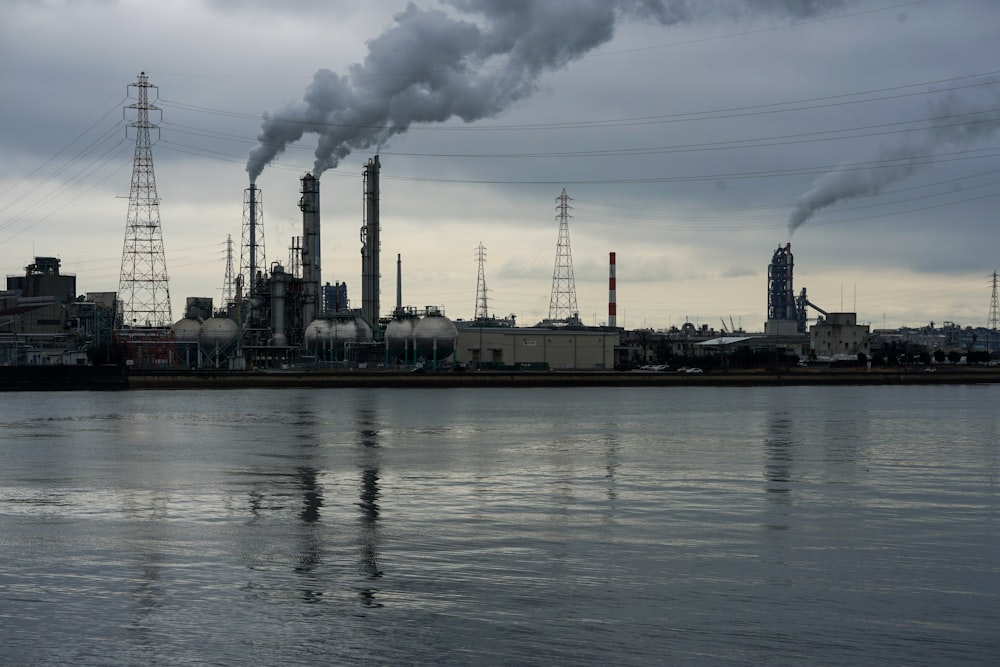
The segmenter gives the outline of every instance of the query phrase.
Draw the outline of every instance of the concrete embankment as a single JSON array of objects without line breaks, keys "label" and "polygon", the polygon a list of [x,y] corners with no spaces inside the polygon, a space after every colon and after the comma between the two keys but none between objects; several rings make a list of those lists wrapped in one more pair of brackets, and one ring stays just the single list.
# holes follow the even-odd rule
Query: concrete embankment
[{"label": "concrete embankment", "polygon": [[714,372],[699,374],[643,372],[588,371],[464,372],[420,373],[368,370],[342,371],[291,371],[269,372],[182,371],[166,372],[133,371],[127,380],[131,389],[169,388],[174,389],[217,389],[279,387],[375,387],[398,388],[498,387],[647,386],[679,387],[696,386],[747,386],[971,384],[1000,382],[1000,368],[950,368],[928,372],[917,369],[874,370],[870,371],[797,369],[778,372],[756,371]]}]

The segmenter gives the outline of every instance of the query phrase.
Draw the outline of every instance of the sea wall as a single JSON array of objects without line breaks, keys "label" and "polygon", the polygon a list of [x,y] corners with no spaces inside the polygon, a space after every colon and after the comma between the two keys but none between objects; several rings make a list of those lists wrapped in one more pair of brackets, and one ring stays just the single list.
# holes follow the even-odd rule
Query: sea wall
[{"label": "sea wall", "polygon": [[717,372],[698,374],[643,372],[580,371],[505,372],[497,371],[422,373],[365,370],[345,371],[218,372],[214,371],[154,372],[131,372],[128,379],[129,387],[135,389],[168,388],[189,389],[283,387],[393,387],[397,388],[456,387],[557,387],[584,386],[766,386],[843,385],[963,384],[1000,382],[1000,369],[959,368],[924,372],[919,369],[857,371],[800,369],[777,372],[754,371]]}]

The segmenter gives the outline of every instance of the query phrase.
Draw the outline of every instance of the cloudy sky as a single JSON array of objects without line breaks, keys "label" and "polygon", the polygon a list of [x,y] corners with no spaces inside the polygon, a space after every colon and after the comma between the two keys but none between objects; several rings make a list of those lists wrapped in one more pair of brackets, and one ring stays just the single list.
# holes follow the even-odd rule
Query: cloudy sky
[{"label": "cloudy sky", "polygon": [[232,235],[238,265],[245,190],[253,173],[262,194],[267,261],[287,263],[292,236],[302,235],[298,179],[314,169],[321,177],[323,280],[347,282],[353,304],[360,307],[362,166],[378,151],[382,165],[382,310],[395,305],[396,253],[402,254],[405,305],[440,305],[453,320],[475,316],[478,243],[488,249],[485,270],[491,312],[530,325],[548,315],[557,238],[556,198],[564,187],[571,198],[570,235],[580,317],[589,325],[607,321],[608,252],[617,252],[619,326],[660,328],[690,322],[761,330],[766,314],[767,266],[776,247],[792,242],[796,288],[825,310],[852,310],[875,327],[954,321],[967,327],[987,324],[993,271],[1000,268],[997,212],[1000,202],[1000,8],[994,0],[547,0],[285,1],[277,0],[9,0],[0,4],[0,268],[19,275],[34,256],[59,256],[81,292],[117,290],[134,150],[134,130],[126,132],[127,87],[143,70],[158,89],[162,120],[153,153],[174,319],[181,317],[187,296],[222,297],[227,235]]}]

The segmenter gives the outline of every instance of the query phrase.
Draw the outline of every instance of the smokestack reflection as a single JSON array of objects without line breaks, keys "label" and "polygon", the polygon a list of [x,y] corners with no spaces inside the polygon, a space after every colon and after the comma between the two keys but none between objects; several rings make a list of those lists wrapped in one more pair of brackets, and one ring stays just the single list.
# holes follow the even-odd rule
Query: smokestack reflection
[{"label": "smokestack reflection", "polygon": [[[360,510],[358,537],[358,546],[361,572],[370,580],[379,579],[383,574],[379,563],[380,552],[379,499],[380,495],[379,480],[379,435],[377,427],[376,409],[366,404],[360,407],[357,413],[357,433],[361,456],[360,465],[361,469],[360,490],[358,506]],[[375,600],[378,589],[367,585],[358,592],[362,603],[366,606],[378,607],[383,606]]]}]

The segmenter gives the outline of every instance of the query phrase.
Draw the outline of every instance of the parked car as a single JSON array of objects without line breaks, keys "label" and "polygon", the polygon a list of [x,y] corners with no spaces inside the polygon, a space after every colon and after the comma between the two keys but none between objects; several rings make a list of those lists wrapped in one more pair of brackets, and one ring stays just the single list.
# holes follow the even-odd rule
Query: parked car
[{"label": "parked car", "polygon": [[702,369],[697,367],[691,367],[693,368],[688,368],[685,372],[688,374],[698,374],[703,373]]}]

